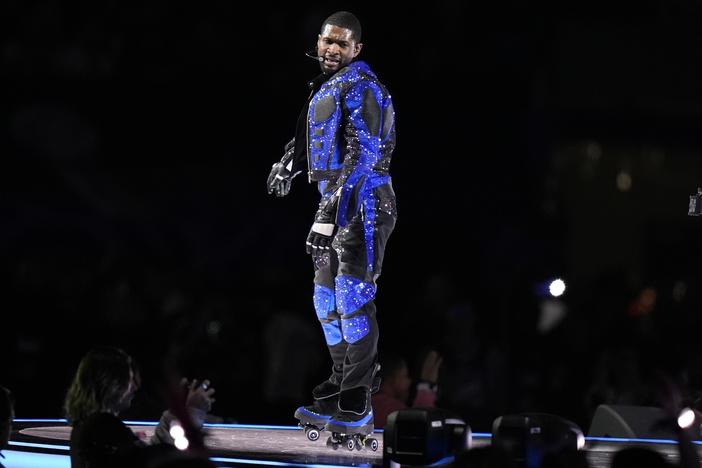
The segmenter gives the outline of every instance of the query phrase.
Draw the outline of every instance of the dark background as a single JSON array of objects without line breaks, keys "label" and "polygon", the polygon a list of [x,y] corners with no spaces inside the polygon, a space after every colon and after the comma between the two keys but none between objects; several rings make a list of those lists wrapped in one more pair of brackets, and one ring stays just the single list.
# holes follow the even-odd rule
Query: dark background
[{"label": "dark background", "polygon": [[[265,179],[289,138],[317,65],[306,56],[326,15],[343,8],[356,12],[364,26],[362,55],[392,92],[397,116],[397,143],[392,169],[400,217],[388,247],[377,300],[382,348],[404,354],[415,376],[424,351],[436,348],[443,356],[439,403],[466,417],[475,430],[488,430],[493,417],[509,412],[546,410],[587,426],[597,403],[657,404],[656,386],[662,373],[679,382],[693,401],[700,387],[698,248],[702,223],[686,215],[687,198],[702,182],[699,128],[702,115],[700,3],[666,0],[631,3],[576,1],[556,8],[545,2],[433,2],[424,6],[383,2],[287,5],[210,0],[201,2],[8,0],[0,8],[0,183],[0,252],[3,383],[16,393],[18,417],[60,417],[63,394],[81,356],[95,344],[124,347],[141,364],[145,387],[132,412],[135,417],[155,417],[164,406],[162,381],[173,372],[211,379],[219,397],[214,412],[226,421],[291,424],[294,407],[308,400],[311,387],[327,375],[329,363],[312,304],[312,267],[303,245],[319,197],[302,176],[295,180],[291,197],[279,200],[266,195]],[[543,294],[543,283],[557,276],[567,281],[566,295],[554,302]]]}]

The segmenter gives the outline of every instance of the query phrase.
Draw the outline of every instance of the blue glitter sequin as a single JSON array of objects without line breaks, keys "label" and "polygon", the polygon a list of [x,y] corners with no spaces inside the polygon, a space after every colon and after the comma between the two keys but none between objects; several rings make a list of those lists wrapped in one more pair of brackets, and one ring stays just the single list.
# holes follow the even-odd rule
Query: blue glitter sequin
[{"label": "blue glitter sequin", "polygon": [[353,344],[361,339],[369,333],[369,325],[367,316],[364,313],[350,318],[341,320],[344,339],[349,343]]},{"label": "blue glitter sequin", "polygon": [[313,301],[315,310],[319,319],[322,320],[328,319],[329,313],[335,309],[335,295],[332,289],[316,284],[315,283]]},{"label": "blue glitter sequin", "polygon": [[341,275],[336,277],[335,281],[336,285],[336,294],[338,310],[341,315],[347,315],[352,313],[374,298],[376,291],[375,287],[371,284],[350,276]]},{"label": "blue glitter sequin", "polygon": [[329,323],[322,323],[322,326],[325,336],[326,343],[330,346],[338,345],[342,340],[341,330],[337,319],[333,322]]},{"label": "blue glitter sequin", "polygon": [[325,339],[328,345],[335,345],[341,342],[341,331],[338,320],[328,322],[330,313],[335,310],[335,296],[334,291],[321,285],[315,284],[313,300],[315,310],[320,321],[322,321],[322,327],[325,335]]}]

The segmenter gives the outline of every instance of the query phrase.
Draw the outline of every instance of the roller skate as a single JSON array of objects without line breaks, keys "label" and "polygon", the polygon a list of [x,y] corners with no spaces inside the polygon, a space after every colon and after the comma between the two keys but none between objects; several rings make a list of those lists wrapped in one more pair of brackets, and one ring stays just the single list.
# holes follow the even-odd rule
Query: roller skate
[{"label": "roller skate", "polygon": [[312,392],[314,400],[313,405],[303,406],[299,407],[295,412],[294,416],[299,422],[299,426],[304,429],[305,434],[310,441],[315,441],[319,439],[321,430],[322,432],[326,424],[337,410],[340,391],[339,385],[334,384],[327,380],[315,387]]},{"label": "roller skate", "polygon": [[376,438],[371,437],[374,429],[374,421],[371,403],[371,391],[365,387],[357,387],[339,392],[338,411],[326,423],[325,429],[331,433],[326,444],[336,451],[341,445],[350,451],[362,449],[366,447],[373,451],[377,451],[379,444]]}]

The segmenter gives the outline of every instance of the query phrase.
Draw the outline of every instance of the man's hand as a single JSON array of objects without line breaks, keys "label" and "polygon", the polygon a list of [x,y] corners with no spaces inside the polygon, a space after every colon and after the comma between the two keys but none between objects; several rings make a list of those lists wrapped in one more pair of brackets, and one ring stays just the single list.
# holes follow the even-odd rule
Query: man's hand
[{"label": "man's hand", "polygon": [[267,180],[267,184],[268,194],[274,194],[278,197],[283,197],[289,194],[291,186],[292,176],[291,171],[287,169],[283,163],[279,162],[273,165]]},{"label": "man's hand", "polygon": [[315,262],[320,259],[323,254],[329,252],[333,238],[337,228],[335,223],[336,209],[336,200],[333,196],[329,198],[323,198],[320,202],[319,207],[315,215],[314,222],[307,237],[306,246],[306,252],[312,255]]},{"label": "man's hand", "polygon": [[442,363],[443,359],[437,351],[431,350],[427,355],[424,360],[422,367],[420,379],[431,384],[436,384],[438,380],[439,370]]},{"label": "man's hand", "polygon": [[336,228],[335,224],[329,223],[323,223],[315,222],[312,226],[306,241],[306,252],[313,255],[313,257],[319,257],[330,250],[334,233]]},{"label": "man's hand", "polygon": [[183,383],[187,388],[186,407],[200,410],[206,413],[210,411],[212,405],[216,400],[212,397],[216,390],[210,386],[210,381],[206,379],[200,382],[194,379],[191,383],[184,379]]},{"label": "man's hand", "polygon": [[291,183],[293,178],[301,172],[299,171],[293,173],[293,161],[295,150],[295,139],[293,139],[285,145],[285,152],[281,160],[273,165],[267,180],[267,184],[268,194],[274,194],[278,197],[283,197],[289,194],[291,187]]}]

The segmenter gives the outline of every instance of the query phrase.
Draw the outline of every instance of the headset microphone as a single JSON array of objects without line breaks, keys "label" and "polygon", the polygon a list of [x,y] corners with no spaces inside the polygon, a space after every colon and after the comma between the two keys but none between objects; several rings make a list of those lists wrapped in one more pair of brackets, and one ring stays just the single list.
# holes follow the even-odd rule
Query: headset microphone
[{"label": "headset microphone", "polygon": [[305,56],[318,61],[321,62],[325,59],[322,57],[318,56],[316,50],[313,50],[305,52]]}]

